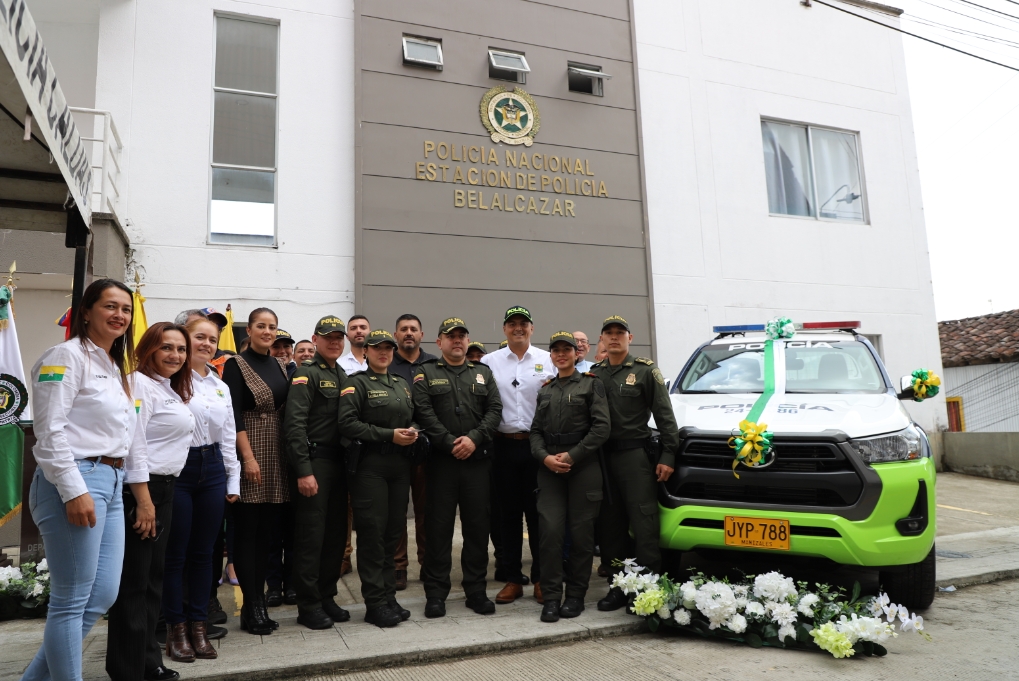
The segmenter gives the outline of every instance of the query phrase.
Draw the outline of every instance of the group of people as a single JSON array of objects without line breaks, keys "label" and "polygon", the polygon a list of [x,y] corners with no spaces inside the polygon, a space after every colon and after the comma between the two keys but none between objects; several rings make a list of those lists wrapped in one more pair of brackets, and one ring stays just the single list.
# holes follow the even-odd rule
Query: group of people
[{"label": "group of people", "polygon": [[[466,606],[481,615],[520,598],[530,582],[546,623],[582,614],[598,532],[603,566],[632,556],[653,571],[660,571],[657,483],[672,475],[679,433],[664,378],[651,360],[630,355],[630,325],[619,315],[604,320],[599,339],[600,361],[587,365],[587,336],[562,330],[551,335],[548,352],[532,345],[533,319],[526,307],[511,307],[502,316],[507,345],[493,352],[471,341],[465,321],[450,317],[438,325],[436,356],[421,348],[425,332],[418,316],[402,314],[391,331],[371,328],[367,317],[322,317],[309,340],[295,343],[270,308],[257,308],[248,315],[246,347],[236,354],[217,351],[222,317],[203,309],[186,311],[174,321],[152,324],[133,348],[131,291],[119,281],[93,281],[73,314],[69,340],[46,351],[33,369],[37,468],[28,505],[43,538],[51,573],[51,597],[43,644],[22,679],[81,679],[81,642],[100,615],[110,613],[106,668],[113,681],[166,680],[180,676],[164,664],[217,657],[209,615],[222,569],[224,514],[230,510],[229,554],[243,598],[239,625],[251,634],[268,635],[279,626],[267,609],[287,599],[298,607],[298,623],[320,630],[351,618],[335,601],[338,580],[348,567],[351,523],[367,622],[390,628],[411,617],[395,596],[407,583],[407,506],[413,500],[419,561],[429,619],[444,616],[451,587],[452,549],[457,514],[463,538],[461,560]],[[495,548],[496,580],[507,582],[492,602],[486,594],[490,540]],[[628,603],[620,589],[610,589],[597,608],[615,611]],[[526,523],[532,559],[530,575],[523,575],[523,528]],[[155,639],[160,617],[167,623],[165,649]],[[648,417],[654,416],[660,439],[651,444]]]}]

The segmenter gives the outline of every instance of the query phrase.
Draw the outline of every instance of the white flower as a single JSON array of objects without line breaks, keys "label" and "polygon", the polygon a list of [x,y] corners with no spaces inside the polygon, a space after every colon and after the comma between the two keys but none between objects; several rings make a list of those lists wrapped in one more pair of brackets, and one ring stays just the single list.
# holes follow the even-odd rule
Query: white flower
[{"label": "white flower", "polygon": [[672,613],[673,618],[678,624],[682,625],[686,625],[690,624],[691,618],[690,611],[684,608],[679,608]]},{"label": "white flower", "polygon": [[787,578],[777,572],[770,572],[756,577],[754,583],[753,592],[755,597],[768,600],[781,601],[797,594],[797,590],[792,578]]},{"label": "white flower", "polygon": [[19,568],[11,566],[13,567],[0,567],[0,590],[5,589],[11,581],[19,580],[22,579],[22,574]]},{"label": "white flower", "polygon": [[780,626],[778,633],[778,637],[780,641],[784,641],[788,637],[795,639],[796,637],[795,627],[791,624],[787,625]]},{"label": "white flower", "polygon": [[692,581],[688,581],[680,585],[679,589],[681,596],[683,607],[690,609],[695,608],[695,600],[697,592],[697,588]]},{"label": "white flower", "polygon": [[663,620],[669,619],[671,615],[670,611],[668,607],[664,605],[658,609],[656,613],[659,618]]},{"label": "white flower", "polygon": [[899,606],[895,604],[890,604],[882,606],[882,610],[888,620],[889,625],[894,622],[899,611]]},{"label": "white flower", "polygon": [[768,603],[770,607],[770,612],[772,620],[782,626],[786,626],[794,624],[798,619],[797,611],[788,602],[776,603]]},{"label": "white flower", "polygon": [[735,594],[737,598],[747,598],[749,591],[749,587],[746,585],[740,584],[742,585],[735,585],[732,587]]},{"label": "white flower", "polygon": [[715,629],[736,614],[736,605],[735,596],[731,588],[726,584],[719,582],[707,582],[698,589],[694,600],[697,608],[709,621],[709,629]]},{"label": "white flower", "polygon": [[28,598],[36,597],[42,595],[44,590],[44,586],[41,582],[36,582],[33,588],[28,594]]},{"label": "white flower", "polygon": [[628,558],[622,562],[623,564],[624,572],[629,573],[640,573],[644,568],[636,563],[636,559],[632,558]]},{"label": "white flower", "polygon": [[813,617],[814,613],[814,607],[820,602],[820,598],[816,595],[812,593],[808,593],[800,599],[797,609],[800,613],[808,617]]},{"label": "white flower", "polygon": [[[745,596],[741,596],[737,593],[736,603],[738,610],[744,610],[748,606],[749,602],[748,598]],[[736,591],[734,588],[734,594]]]},{"label": "white flower", "polygon": [[746,629],[748,623],[744,616],[739,614],[734,614],[725,624],[725,626],[736,634],[743,633]]},{"label": "white flower", "polygon": [[919,632],[923,630],[923,617],[914,614],[910,617],[903,617],[904,609],[901,609],[899,615],[900,619],[902,623],[900,628],[902,632],[915,631]]},{"label": "white flower", "polygon": [[870,617],[859,617],[854,612],[848,620],[844,614],[836,625],[837,630],[845,635],[853,643],[859,640],[868,641],[876,643],[883,643],[893,637],[897,636],[892,626],[876,618]]},{"label": "white flower", "polygon": [[48,571],[48,566],[47,559],[43,558],[37,565],[37,572],[44,572]]},{"label": "white flower", "polygon": [[47,571],[46,573],[42,573],[37,575],[37,580],[44,582],[48,582],[50,578],[50,575]]},{"label": "white flower", "polygon": [[760,617],[764,615],[766,611],[764,606],[760,602],[754,601],[750,601],[747,605],[745,609],[746,614],[758,617]]}]

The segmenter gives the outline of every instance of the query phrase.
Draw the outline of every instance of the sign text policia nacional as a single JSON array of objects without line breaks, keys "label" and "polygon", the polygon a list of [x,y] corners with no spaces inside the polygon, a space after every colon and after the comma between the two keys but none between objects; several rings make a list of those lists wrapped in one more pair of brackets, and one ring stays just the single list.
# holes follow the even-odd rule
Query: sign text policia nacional
[{"label": "sign text policia nacional", "polygon": [[[485,93],[480,106],[481,120],[494,143],[525,147],[518,149],[487,147],[483,145],[460,145],[444,141],[425,140],[423,147],[424,160],[415,162],[415,176],[417,180],[465,185],[452,191],[455,208],[490,210],[572,218],[576,217],[576,201],[568,196],[609,197],[606,184],[597,178],[589,160],[576,157],[552,156],[529,150],[540,127],[540,117],[537,105],[531,96],[519,87],[510,92],[498,85]],[[521,190],[528,192],[552,192],[563,197],[515,193]]]}]

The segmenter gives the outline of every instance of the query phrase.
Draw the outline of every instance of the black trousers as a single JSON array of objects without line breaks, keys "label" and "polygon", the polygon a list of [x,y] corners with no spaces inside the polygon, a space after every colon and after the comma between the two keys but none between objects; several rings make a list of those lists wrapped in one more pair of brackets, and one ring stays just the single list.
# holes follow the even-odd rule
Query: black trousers
[{"label": "black trousers", "polygon": [[[269,566],[266,581],[269,589],[283,591],[292,588],[292,573],[293,569],[295,520],[293,502],[287,502],[279,505],[279,511],[269,547]],[[291,497],[298,495],[295,481],[291,481],[292,488]]]},{"label": "black trousers", "polygon": [[299,611],[312,611],[325,601],[336,597],[344,551],[347,521],[348,490],[346,469],[343,459],[316,458],[311,460],[311,466],[318,485],[318,494],[308,498],[296,492],[292,502],[295,518],[294,530],[293,587],[297,593]]},{"label": "black trousers", "polygon": [[532,457],[529,440],[514,440],[497,437],[495,441],[495,475],[500,496],[502,535],[502,554],[499,566],[509,582],[523,584],[527,582],[522,571],[522,549],[524,520],[527,528],[528,541],[532,557],[530,582],[540,582],[540,533],[537,506],[537,473],[541,464]]},{"label": "black trousers", "polygon": [[[610,493],[602,504],[601,521],[602,561],[610,565],[615,561],[635,557],[638,563],[655,573],[661,573],[660,526],[656,477],[644,449],[611,452],[606,456],[608,478],[604,481],[605,487]],[[632,531],[633,554],[629,555],[630,537]],[[610,569],[609,583],[615,569]]]},{"label": "black trousers", "polygon": [[[599,463],[596,459],[588,461],[566,474],[555,474],[543,465],[538,474],[539,490],[537,504],[540,517],[543,574],[541,580],[542,592],[546,601],[561,601],[564,589],[566,598],[584,598],[588,589],[593,563],[594,530],[603,494],[603,481]],[[572,540],[568,557],[563,557],[568,536]],[[564,571],[564,563],[569,567]]]},{"label": "black trousers", "polygon": [[124,486],[125,542],[124,563],[117,600],[110,609],[106,661],[106,670],[113,681],[140,681],[146,673],[163,664],[160,646],[155,637],[156,624],[160,613],[163,585],[164,561],[172,516],[175,476],[150,475],[148,485],[149,493],[156,510],[156,519],[163,529],[157,538],[142,539],[133,528],[137,503],[129,485]]},{"label": "black trousers", "polygon": [[269,566],[270,541],[274,526],[279,522],[282,511],[282,504],[264,503],[250,503],[236,502],[233,506],[235,528],[234,547],[234,561],[237,578],[243,594],[244,601],[253,603],[264,597],[266,578]]},{"label": "black trousers", "polygon": [[476,459],[473,455],[465,460],[457,460],[450,454],[433,452],[426,466],[428,496],[426,500],[426,530],[427,534],[426,557],[422,572],[426,597],[445,600],[451,588],[452,543],[458,506],[462,527],[463,544],[461,559],[463,577],[462,586],[467,596],[485,591],[487,584],[491,459]]}]

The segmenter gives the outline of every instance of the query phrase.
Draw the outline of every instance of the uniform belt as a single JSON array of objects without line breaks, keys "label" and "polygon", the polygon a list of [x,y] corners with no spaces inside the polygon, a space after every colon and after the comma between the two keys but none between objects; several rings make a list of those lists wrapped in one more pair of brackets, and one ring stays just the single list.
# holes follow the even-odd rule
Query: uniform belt
[{"label": "uniform belt", "polygon": [[124,464],[124,458],[116,458],[105,456],[97,456],[95,457],[86,457],[85,460],[86,460],[107,465],[117,469],[123,468]]},{"label": "uniform belt", "polygon": [[603,446],[603,451],[607,452],[622,451],[645,448],[648,441],[647,437],[639,439],[609,439]]},{"label": "uniform belt", "polygon": [[586,433],[584,432],[562,433],[555,434],[544,431],[543,435],[546,446],[558,445],[562,445],[566,446],[576,444],[582,441]]},{"label": "uniform belt", "polygon": [[529,433],[525,432],[508,433],[498,432],[498,430],[495,434],[496,438],[500,438],[514,440],[525,440],[529,439]]}]

